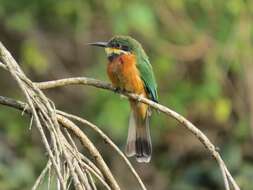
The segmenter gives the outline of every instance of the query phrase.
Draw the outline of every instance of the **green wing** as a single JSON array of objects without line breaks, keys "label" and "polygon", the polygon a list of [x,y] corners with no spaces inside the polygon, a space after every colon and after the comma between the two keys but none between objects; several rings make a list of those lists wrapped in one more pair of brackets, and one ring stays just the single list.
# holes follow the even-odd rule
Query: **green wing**
[{"label": "green wing", "polygon": [[157,86],[154,75],[153,71],[152,66],[149,61],[148,58],[142,58],[142,59],[137,61],[137,67],[140,73],[142,79],[145,85],[145,87],[148,93],[150,99],[151,99],[156,102],[158,102]]}]

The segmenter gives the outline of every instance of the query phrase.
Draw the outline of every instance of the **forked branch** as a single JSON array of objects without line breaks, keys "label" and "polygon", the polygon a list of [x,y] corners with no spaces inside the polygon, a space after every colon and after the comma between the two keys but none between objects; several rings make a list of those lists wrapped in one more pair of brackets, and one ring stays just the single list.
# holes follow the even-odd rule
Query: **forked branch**
[{"label": "forked branch", "polygon": [[197,137],[206,148],[216,160],[217,161],[221,171],[224,181],[225,188],[228,190],[229,186],[228,182],[230,182],[234,188],[235,190],[239,190],[240,189],[230,173],[216,148],[202,131],[200,130],[188,120],[184,117],[176,112],[163,105],[154,102],[139,95],[127,92],[123,92],[115,91],[115,89],[108,83],[94,79],[90,78],[82,77],[79,77],[75,78],[71,78],[63,79],[52,81],[45,82],[35,83],[40,89],[46,89],[53,88],[70,85],[86,85],[108,90],[119,93],[126,96],[131,99],[144,103],[148,105],[154,109],[159,111],[177,120],[184,127]]},{"label": "forked branch", "polygon": [[[215,159],[219,165],[224,181],[225,189],[228,190],[230,189],[230,183],[234,190],[241,190],[237,184],[232,176],[229,171],[216,148],[201,130],[200,130],[188,120],[181,115],[165,106],[154,102],[148,99],[142,97],[138,95],[127,92],[117,92],[118,93],[124,95],[129,98],[146,104],[153,108],[153,109],[158,110],[166,115],[175,119],[184,127],[199,139],[200,141],[206,148]],[[109,90],[115,92],[115,89],[108,83],[101,81],[95,79],[82,77],[76,78],[70,78],[52,81],[37,83],[33,83],[33,85],[42,90],[46,89],[53,88],[70,85],[87,85],[92,86],[103,89]],[[0,43],[0,57],[3,63],[10,61],[5,57],[1,56],[4,50],[6,51],[4,47]],[[0,103],[6,105],[6,102],[1,102],[0,98]],[[67,125],[70,126],[72,125]]]}]

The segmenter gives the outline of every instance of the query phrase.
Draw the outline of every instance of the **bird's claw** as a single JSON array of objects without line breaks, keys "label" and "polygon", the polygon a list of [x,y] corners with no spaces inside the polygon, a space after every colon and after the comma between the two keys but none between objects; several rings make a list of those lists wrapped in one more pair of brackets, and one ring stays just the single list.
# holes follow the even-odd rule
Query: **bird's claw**
[{"label": "bird's claw", "polygon": [[114,90],[115,93],[117,93],[121,92],[121,89],[119,87],[115,87]]}]

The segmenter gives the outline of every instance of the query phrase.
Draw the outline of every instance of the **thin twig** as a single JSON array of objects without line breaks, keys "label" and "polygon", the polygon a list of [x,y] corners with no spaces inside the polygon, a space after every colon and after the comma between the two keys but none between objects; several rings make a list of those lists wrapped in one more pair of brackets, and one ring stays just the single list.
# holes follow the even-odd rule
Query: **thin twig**
[{"label": "thin twig", "polygon": [[51,162],[49,160],[46,166],[42,171],[41,174],[40,174],[35,182],[33,188],[32,186],[32,190],[34,190],[38,189],[39,185],[41,184],[43,180],[46,175],[46,174],[49,170],[51,166]]},{"label": "thin twig", "polygon": [[0,63],[0,67],[6,70],[8,70],[6,65],[1,62]]},{"label": "thin twig", "polygon": [[[91,190],[90,184],[88,183],[88,179],[86,175],[86,171],[82,171],[82,170],[79,165],[79,161],[81,160],[79,156],[77,156],[78,149],[77,148],[73,140],[67,130],[67,129],[64,128],[64,132],[66,135],[66,139],[64,139],[64,143],[66,147],[67,146],[69,154],[71,154],[73,156],[72,160],[74,161],[72,162],[79,178],[82,183],[87,190]],[[73,149],[76,151],[71,151],[71,149]],[[69,143],[70,140],[70,144]],[[69,145],[71,144],[71,146]]]},{"label": "thin twig", "polygon": [[105,186],[107,190],[111,190],[110,186],[106,183],[102,177],[95,172],[94,173],[94,169],[93,171],[92,168],[84,162],[83,163],[82,161],[81,166],[88,170],[94,175],[95,175],[96,178]]},{"label": "thin twig", "polygon": [[[59,168],[54,157],[46,137],[39,118],[38,113],[33,103],[33,98],[32,98],[34,94],[29,92],[30,90],[26,85],[20,78],[20,76],[22,76],[26,79],[25,75],[19,67],[15,60],[1,42],[0,43],[0,56],[1,60],[7,67],[10,73],[16,81],[18,85],[24,94],[28,102],[31,112],[34,117],[35,122],[38,129],[42,138],[42,141],[48,153],[49,157],[50,158],[55,169],[63,189],[65,190],[63,179]],[[29,79],[26,80],[29,81]]]},{"label": "thin twig", "polygon": [[[39,88],[33,84],[25,75],[22,71],[19,66],[2,44],[0,44],[0,57],[3,61],[14,78],[24,93],[28,102],[30,108],[31,108],[30,112],[34,118],[36,125],[41,133],[42,138],[53,164],[61,183],[62,188],[65,189],[65,181],[61,175],[61,167],[60,152],[62,152],[67,162],[74,181],[74,184],[77,189],[81,189],[81,185],[72,165],[72,162],[70,161],[71,157],[66,151],[65,149],[61,147],[61,143],[64,139],[59,128],[58,120],[56,119],[56,115],[55,111],[54,104],[50,104],[48,98],[42,93]],[[90,147],[90,153],[93,153],[95,160],[98,164],[103,174],[103,176],[113,189],[119,189],[119,187],[113,176],[97,150],[89,140],[86,135],[79,131],[78,130],[80,140],[85,147],[89,149]],[[48,143],[43,130],[42,127],[41,121],[48,129],[50,133],[53,144],[54,150],[55,155],[53,155],[51,148]],[[66,122],[69,121],[65,118],[61,117],[61,122],[65,121],[65,126],[66,128],[72,121]],[[23,112],[27,112],[25,108]],[[72,128],[73,131],[73,125]]]},{"label": "thin twig", "polygon": [[138,182],[143,190],[146,190],[146,188],[141,179],[133,167],[130,162],[123,153],[113,142],[103,131],[98,128],[100,127],[98,127],[92,123],[84,119],[79,117],[65,112],[59,111],[57,109],[57,113],[64,116],[75,120],[81,123],[86,125],[91,128],[95,131],[102,137],[106,144],[107,142],[123,159],[133,174],[136,178]]},{"label": "thin twig", "polygon": [[51,179],[52,173],[51,167],[49,167],[48,172],[48,181],[47,186],[48,190],[50,190],[51,183]]},{"label": "thin twig", "polygon": [[224,165],[221,159],[218,161],[218,162],[222,175],[222,176],[224,180],[225,189],[228,190],[230,190],[230,188],[227,175],[225,170]]},{"label": "thin twig", "polygon": [[93,190],[97,190],[95,183],[92,176],[88,170],[87,172],[88,178],[91,184]]},{"label": "thin twig", "polygon": [[[95,174],[95,178],[96,176],[98,180],[109,190],[111,190],[111,189],[107,183],[105,182],[103,177],[101,173],[101,176],[100,173],[99,169],[98,172],[89,164],[91,163],[87,163],[87,161],[83,162],[80,162],[80,165],[84,168],[91,172],[94,176]],[[74,153],[73,155],[77,158],[79,156],[82,157],[83,155],[79,153],[79,155],[78,156]],[[71,150],[69,146],[66,147],[70,150],[69,151],[73,152],[73,150]]]},{"label": "thin twig", "polygon": [[92,162],[82,154],[80,154],[80,152],[78,150],[74,141],[69,133],[65,127],[66,136],[67,134],[68,139],[70,142],[72,146],[72,147],[67,144],[65,144],[65,145],[79,161],[85,161],[94,171],[95,172],[102,177],[103,177],[101,172],[100,171],[93,162]]},{"label": "thin twig", "polygon": [[118,185],[110,171],[108,167],[105,163],[102,157],[99,152],[93,144],[89,139],[74,123],[60,115],[57,115],[57,116],[58,121],[63,125],[61,126],[65,127],[70,130],[78,137],[82,144],[89,152],[93,157],[97,164],[99,168],[103,174],[106,180],[110,185],[114,189],[120,189]]}]

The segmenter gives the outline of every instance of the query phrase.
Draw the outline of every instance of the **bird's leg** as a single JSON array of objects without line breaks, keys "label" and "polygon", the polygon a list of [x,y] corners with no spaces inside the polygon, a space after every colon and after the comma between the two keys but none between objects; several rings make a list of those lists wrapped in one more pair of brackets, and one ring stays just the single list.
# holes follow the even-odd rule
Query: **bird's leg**
[{"label": "bird's leg", "polygon": [[119,96],[122,98],[126,98],[126,96],[121,93],[123,93],[127,92],[123,89],[119,87],[114,87],[114,92],[121,95]]},{"label": "bird's leg", "polygon": [[124,94],[125,93],[129,93],[125,90],[127,89],[122,88],[124,89],[121,89],[121,91],[123,94],[120,94],[121,99],[122,98],[126,98],[127,100],[127,98]]},{"label": "bird's leg", "polygon": [[117,93],[134,93],[132,92],[120,87],[114,87],[114,92]]}]

